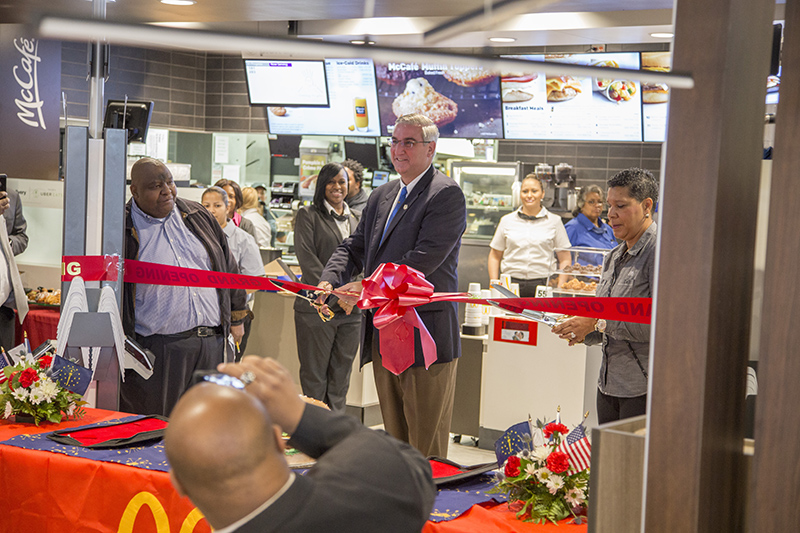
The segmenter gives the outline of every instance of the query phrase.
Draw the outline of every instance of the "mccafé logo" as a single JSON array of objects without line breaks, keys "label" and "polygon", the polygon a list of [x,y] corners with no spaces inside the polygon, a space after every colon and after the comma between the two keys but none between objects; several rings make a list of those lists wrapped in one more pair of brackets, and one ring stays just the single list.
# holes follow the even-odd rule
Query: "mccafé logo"
[{"label": "mccaf\u00e9 logo", "polygon": [[72,262],[66,263],[62,262],[62,276],[67,275],[73,276],[77,276],[81,274],[81,266],[79,262]]},{"label": "mccaf\u00e9 logo", "polygon": [[[149,492],[144,491],[135,495],[129,502],[122,515],[118,529],[118,533],[132,533],[135,521],[140,510],[144,505],[149,508],[155,522],[157,533],[170,533],[170,528],[168,516],[163,506],[155,495]],[[204,518],[201,512],[196,507],[186,516],[178,533],[192,533],[198,523]]]},{"label": "mccaf\u00e9 logo", "polygon": [[40,99],[38,83],[38,64],[42,61],[38,54],[38,41],[34,39],[15,39],[13,44],[22,57],[19,65],[15,65],[13,69],[14,78],[20,87],[20,98],[14,99],[19,111],[16,116],[25,124],[32,127],[40,127],[45,130],[45,126],[42,108],[44,102]]}]

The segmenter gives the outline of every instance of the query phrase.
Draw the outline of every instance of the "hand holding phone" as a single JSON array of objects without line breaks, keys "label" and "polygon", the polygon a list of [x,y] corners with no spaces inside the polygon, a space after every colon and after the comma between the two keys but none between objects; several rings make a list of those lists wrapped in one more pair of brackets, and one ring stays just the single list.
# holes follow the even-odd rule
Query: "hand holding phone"
[{"label": "hand holding phone", "polygon": [[7,190],[7,175],[3,173],[4,174],[0,174],[0,192],[6,192]]}]

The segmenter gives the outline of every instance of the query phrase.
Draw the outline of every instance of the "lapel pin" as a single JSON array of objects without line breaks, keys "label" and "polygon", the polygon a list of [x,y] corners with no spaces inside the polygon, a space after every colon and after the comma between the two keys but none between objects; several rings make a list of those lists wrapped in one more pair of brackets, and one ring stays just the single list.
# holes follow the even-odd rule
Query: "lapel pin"
[{"label": "lapel pin", "polygon": [[403,207],[404,210],[406,210],[408,206],[407,204],[404,204]]}]

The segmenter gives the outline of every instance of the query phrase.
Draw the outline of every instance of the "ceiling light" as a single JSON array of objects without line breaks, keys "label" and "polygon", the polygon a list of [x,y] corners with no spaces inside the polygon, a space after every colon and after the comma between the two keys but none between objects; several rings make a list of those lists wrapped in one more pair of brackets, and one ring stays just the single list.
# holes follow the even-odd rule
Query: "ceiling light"
[{"label": "ceiling light", "polygon": [[506,37],[492,37],[488,40],[495,43],[512,43],[516,41],[516,38]]},{"label": "ceiling light", "polygon": [[654,33],[650,33],[650,36],[654,38],[672,39],[674,37],[674,33],[664,32],[652,32]]},{"label": "ceiling light", "polygon": [[161,4],[162,3],[169,5],[182,6],[187,6],[196,4],[196,0],[161,0]]},{"label": "ceiling light", "polygon": [[356,39],[354,40],[349,40],[350,44],[359,45],[366,45],[364,44],[371,45],[376,45],[375,41],[366,41],[362,39]]}]

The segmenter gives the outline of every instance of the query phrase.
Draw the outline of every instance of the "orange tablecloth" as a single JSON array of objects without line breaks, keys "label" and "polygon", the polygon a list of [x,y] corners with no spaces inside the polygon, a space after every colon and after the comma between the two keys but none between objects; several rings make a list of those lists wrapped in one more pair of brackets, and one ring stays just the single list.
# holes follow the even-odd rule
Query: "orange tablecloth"
[{"label": "orange tablecloth", "polygon": [[[0,533],[41,532],[78,533],[117,532],[155,533],[180,532],[208,533],[210,528],[188,499],[179,497],[172,487],[167,473],[41,451],[27,450],[11,446],[0,446]],[[24,433],[38,433],[85,425],[126,415],[111,411],[89,409],[83,420],[67,422],[58,425],[44,424],[40,427],[0,420],[0,442]],[[197,526],[180,529],[199,519]]]},{"label": "orange tablecloth", "polygon": [[423,529],[423,533],[484,533],[488,532],[507,533],[585,533],[588,529],[588,525],[568,525],[565,520],[556,525],[550,523],[542,525],[517,520],[514,512],[509,510],[507,504],[502,503],[490,508],[485,508],[479,505],[475,505],[459,517],[453,520],[435,523],[429,521]]},{"label": "orange tablecloth", "polygon": [[44,342],[49,339],[56,339],[57,327],[60,316],[60,307],[41,307],[31,303],[27,316],[21,326],[15,318],[15,340],[17,345],[23,342],[23,332],[27,332],[31,348],[34,349]]}]

